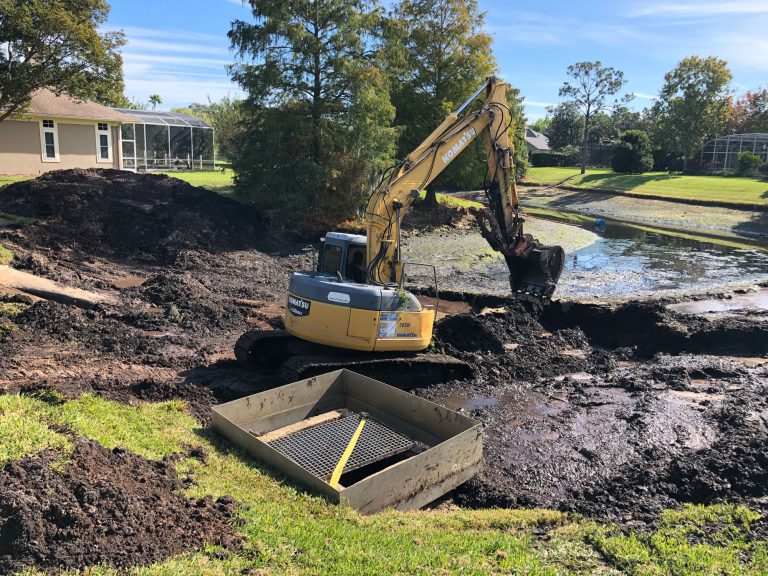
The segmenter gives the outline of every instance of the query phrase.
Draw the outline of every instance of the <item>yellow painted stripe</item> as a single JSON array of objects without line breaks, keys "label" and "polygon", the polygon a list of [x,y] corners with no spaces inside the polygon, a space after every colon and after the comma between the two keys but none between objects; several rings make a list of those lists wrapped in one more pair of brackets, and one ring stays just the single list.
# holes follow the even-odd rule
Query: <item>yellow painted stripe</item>
[{"label": "yellow painted stripe", "polygon": [[364,425],[366,421],[365,417],[362,417],[355,432],[349,442],[345,450],[337,464],[330,479],[329,484],[336,489],[340,488],[338,483],[346,464],[353,451],[362,431]]}]

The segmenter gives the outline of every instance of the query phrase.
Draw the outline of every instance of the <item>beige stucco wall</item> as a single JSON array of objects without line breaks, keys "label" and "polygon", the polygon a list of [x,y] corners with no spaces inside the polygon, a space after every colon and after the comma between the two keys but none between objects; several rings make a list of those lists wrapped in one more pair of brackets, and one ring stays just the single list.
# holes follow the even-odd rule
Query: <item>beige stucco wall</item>
[{"label": "beige stucco wall", "polygon": [[116,139],[117,129],[112,127],[110,131],[112,139],[112,162],[97,162],[95,122],[89,123],[85,121],[79,122],[57,121],[58,130],[59,162],[42,162],[40,127],[39,121],[0,121],[0,174],[12,175],[27,174],[39,174],[46,171],[79,167],[84,168],[100,167],[104,168],[117,167],[118,145]]}]

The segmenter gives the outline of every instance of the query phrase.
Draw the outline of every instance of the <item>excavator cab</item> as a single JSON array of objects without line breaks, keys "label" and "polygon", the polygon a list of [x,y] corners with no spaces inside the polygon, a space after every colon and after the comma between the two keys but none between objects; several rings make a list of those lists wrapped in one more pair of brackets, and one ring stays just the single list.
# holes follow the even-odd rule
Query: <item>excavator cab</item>
[{"label": "excavator cab", "polygon": [[417,351],[425,349],[430,344],[435,316],[435,309],[423,307],[414,295],[394,285],[376,285],[365,282],[367,274],[366,259],[367,240],[365,236],[329,231],[322,240],[318,264],[314,270],[293,273],[290,280],[285,318],[285,328],[293,336],[319,344],[361,351]]},{"label": "excavator cab", "polygon": [[321,240],[317,273],[336,277],[340,275],[343,280],[364,285],[366,276],[366,237],[362,235],[330,232]]}]

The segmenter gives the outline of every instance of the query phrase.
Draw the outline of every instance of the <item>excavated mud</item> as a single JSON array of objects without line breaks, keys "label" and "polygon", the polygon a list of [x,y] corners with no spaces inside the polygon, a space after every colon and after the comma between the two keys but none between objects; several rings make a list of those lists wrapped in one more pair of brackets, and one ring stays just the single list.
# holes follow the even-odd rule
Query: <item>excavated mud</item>
[{"label": "excavated mud", "polygon": [[[746,312],[707,304],[707,310],[726,308],[726,313],[685,313],[692,308],[659,300],[631,301],[623,304],[556,302],[544,307],[493,295],[441,292],[441,310],[452,313],[436,325],[435,350],[471,364],[475,376],[419,389],[415,393],[477,418],[484,424],[484,471],[453,494],[455,501],[467,506],[543,506],[627,523],[656,521],[661,510],[685,502],[743,502],[761,511],[768,507],[768,401],[768,311],[756,309]],[[38,222],[20,229],[0,231],[1,241],[19,257],[14,263],[48,277],[108,295],[116,302],[87,311],[15,295],[5,297],[14,307],[0,306],[0,391],[28,393],[55,391],[66,398],[88,393],[123,402],[181,399],[202,424],[209,421],[211,405],[280,385],[278,376],[246,372],[237,365],[232,352],[235,339],[248,329],[281,327],[288,276],[309,263],[299,244],[278,238],[274,249],[261,246],[258,218],[239,205],[236,215],[195,189],[161,177],[91,172],[63,172],[25,185],[35,199],[26,209],[21,188],[6,187],[0,195],[0,210],[36,216]],[[198,236],[184,219],[174,220],[169,214],[190,209],[205,220]],[[103,211],[112,219],[136,222],[139,213],[148,224],[125,225],[113,236]],[[78,205],[77,211],[58,204],[53,188]],[[397,386],[397,373],[379,376]],[[153,194],[140,196],[144,183]],[[219,207],[203,209],[210,200]]]},{"label": "excavated mud", "polygon": [[192,186],[180,180],[161,175],[137,174],[109,169],[72,169],[47,173],[33,180],[24,181],[5,186],[0,197],[0,211],[34,219],[34,223],[17,232],[25,243],[57,250],[70,249],[84,254],[129,257],[154,262],[172,262],[181,250],[202,249],[215,252],[253,247],[264,239],[265,221],[259,212],[208,190]]},{"label": "excavated mud", "polygon": [[121,448],[108,450],[93,441],[80,439],[60,472],[54,464],[64,455],[52,449],[7,465],[0,473],[0,572],[7,573],[32,566],[55,571],[74,569],[100,564],[122,567],[150,564],[179,553],[200,548],[206,543],[237,549],[239,541],[231,526],[235,504],[230,497],[222,497],[215,501],[208,497],[197,500],[188,499],[180,491],[184,486],[170,461],[152,462]]},{"label": "excavated mud", "polygon": [[[660,303],[634,303],[622,306],[557,304],[543,308],[515,303],[478,315],[457,315],[443,321],[437,329],[438,345],[476,366],[476,379],[451,383],[415,391],[420,395],[466,413],[484,423],[485,470],[454,493],[457,503],[478,507],[544,507],[576,512],[625,523],[655,521],[663,509],[684,503],[742,502],[765,511],[768,481],[768,363],[763,320],[768,314],[710,320],[676,314]],[[700,354],[705,351],[740,355],[736,358]]]}]

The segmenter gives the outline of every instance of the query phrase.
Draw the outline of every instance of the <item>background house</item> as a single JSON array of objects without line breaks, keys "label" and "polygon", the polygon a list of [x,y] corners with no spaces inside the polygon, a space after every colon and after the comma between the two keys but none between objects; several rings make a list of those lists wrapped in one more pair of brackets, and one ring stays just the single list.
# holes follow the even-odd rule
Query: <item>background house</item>
[{"label": "background house", "polygon": [[529,154],[538,153],[546,153],[551,152],[547,136],[530,128],[526,128],[525,137],[526,144]]},{"label": "background house", "polygon": [[38,174],[51,170],[73,168],[93,168],[97,167],[122,168],[120,124],[132,119],[125,114],[91,101],[77,101],[66,95],[57,95],[43,88],[33,94],[30,105],[24,115],[18,118],[0,122],[0,174]]},{"label": "background house", "polygon": [[24,114],[17,118],[0,122],[0,175],[35,175],[52,170],[75,168],[111,168],[142,171],[161,170],[211,170],[215,168],[213,127],[194,117],[179,113],[112,109],[91,101],[78,101],[66,95],[57,95],[48,90],[38,90],[33,94],[30,105]]}]

